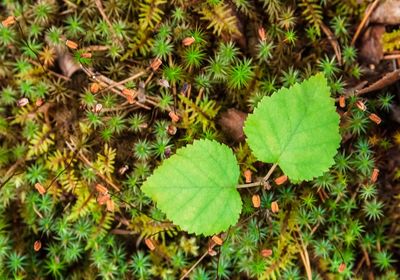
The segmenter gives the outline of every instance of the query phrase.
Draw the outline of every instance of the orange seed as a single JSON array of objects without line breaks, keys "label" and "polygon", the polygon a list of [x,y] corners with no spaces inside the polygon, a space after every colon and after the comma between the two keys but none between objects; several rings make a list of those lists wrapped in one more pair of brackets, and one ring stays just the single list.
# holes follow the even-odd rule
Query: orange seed
[{"label": "orange seed", "polygon": [[221,246],[223,243],[223,241],[219,236],[215,235],[212,237],[212,239],[217,245]]},{"label": "orange seed", "polygon": [[255,195],[252,196],[252,203],[255,208],[259,208],[261,204],[260,196],[255,194]]},{"label": "orange seed", "polygon": [[36,190],[42,195],[46,193],[46,188],[45,190],[44,186],[39,183],[36,183],[35,186]]},{"label": "orange seed", "polygon": [[156,246],[155,248],[155,245],[151,239],[146,238],[145,241],[146,246],[152,251],[155,250]]},{"label": "orange seed", "polygon": [[369,115],[369,119],[373,121],[374,122],[379,125],[381,122],[382,121],[380,117],[377,115],[373,113]]},{"label": "orange seed", "polygon": [[271,204],[271,209],[273,213],[275,213],[279,212],[279,207],[277,201],[273,201]]},{"label": "orange seed", "polygon": [[251,170],[248,169],[244,171],[245,181],[245,183],[251,183],[252,181],[252,174]]},{"label": "orange seed", "polygon": [[39,251],[41,249],[42,245],[40,240],[36,240],[34,243],[34,247],[33,245],[34,251],[38,252],[36,251]]},{"label": "orange seed", "polygon": [[274,181],[277,185],[281,185],[285,183],[286,182],[288,177],[285,175],[283,175],[279,177],[274,180]]}]

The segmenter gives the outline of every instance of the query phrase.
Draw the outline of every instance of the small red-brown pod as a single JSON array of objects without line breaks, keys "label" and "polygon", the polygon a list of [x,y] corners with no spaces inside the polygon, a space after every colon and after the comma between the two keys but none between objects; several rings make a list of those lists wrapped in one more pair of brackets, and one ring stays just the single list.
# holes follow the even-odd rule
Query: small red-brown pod
[{"label": "small red-brown pod", "polygon": [[220,246],[223,244],[223,241],[219,236],[215,235],[212,237],[212,241],[214,241],[214,243]]},{"label": "small red-brown pod", "polygon": [[110,199],[106,201],[106,205],[107,211],[112,212],[114,212],[115,208],[115,205],[112,199]]},{"label": "small red-brown pod", "polygon": [[340,273],[344,272],[344,271],[346,268],[346,264],[342,262],[339,266],[338,268],[338,272]]},{"label": "small red-brown pod", "polygon": [[278,201],[273,201],[271,204],[271,209],[273,213],[278,213],[279,211],[279,206],[277,202]]},{"label": "small red-brown pod", "polygon": [[356,103],[356,105],[360,110],[365,111],[366,111],[367,108],[365,104],[360,100],[359,99]]},{"label": "small red-brown pod", "polygon": [[101,184],[97,184],[95,187],[96,191],[97,191],[101,194],[103,194],[103,195],[108,193],[108,189]]},{"label": "small red-brown pod", "polygon": [[153,71],[157,71],[161,65],[162,63],[162,61],[158,58],[155,59],[151,62],[150,67],[151,67]]},{"label": "small red-brown pod", "polygon": [[251,170],[248,169],[244,171],[245,183],[251,183],[252,181],[252,174]]},{"label": "small red-brown pod", "polygon": [[374,122],[379,125],[381,122],[382,121],[380,117],[377,115],[373,113],[369,115],[369,119],[373,121]]},{"label": "small red-brown pod", "polygon": [[379,174],[379,169],[375,168],[374,168],[370,178],[370,180],[373,184],[374,183],[377,181]]},{"label": "small red-brown pod", "polygon": [[265,41],[266,39],[266,33],[264,28],[263,27],[259,27],[258,30],[258,34],[259,38],[261,41]]},{"label": "small red-brown pod", "polygon": [[100,89],[100,85],[97,83],[92,83],[90,86],[90,92],[94,94],[96,94]]},{"label": "small red-brown pod", "polygon": [[4,27],[8,27],[12,25],[16,22],[16,20],[14,16],[11,16],[7,17],[4,21],[3,19],[2,24]]},{"label": "small red-brown pod", "polygon": [[175,112],[171,111],[169,113],[169,117],[171,118],[172,122],[176,123],[179,122],[180,118],[179,117]]},{"label": "small red-brown pod", "polygon": [[17,101],[17,106],[22,107],[23,107],[29,103],[29,100],[26,98],[22,98]]},{"label": "small red-brown pod", "polygon": [[346,104],[345,101],[345,97],[344,96],[340,96],[339,99],[339,106],[342,108],[344,108]]},{"label": "small red-brown pod", "polygon": [[110,195],[108,194],[102,195],[104,194],[100,194],[97,198],[97,202],[101,205],[105,205],[103,204],[107,203],[108,200],[110,200]]},{"label": "small red-brown pod", "polygon": [[75,42],[70,40],[66,40],[65,45],[71,49],[75,49],[74,50],[78,48],[78,44]]},{"label": "small red-brown pod", "polygon": [[272,255],[273,251],[270,249],[262,249],[261,252],[261,256],[265,258],[270,257]]},{"label": "small red-brown pod", "polygon": [[258,208],[259,208],[261,204],[261,200],[259,195],[256,194],[252,196],[252,201],[253,207]]},{"label": "small red-brown pod", "polygon": [[34,251],[38,252],[41,248],[42,246],[42,245],[40,240],[36,240],[34,243],[34,247],[33,245]]},{"label": "small red-brown pod", "polygon": [[36,190],[42,195],[46,193],[46,188],[45,190],[44,186],[39,183],[36,183],[35,186]]},{"label": "small red-brown pod", "polygon": [[42,106],[44,102],[42,98],[38,98],[35,102],[35,105],[38,107]]},{"label": "small red-brown pod", "polygon": [[131,104],[135,103],[134,99],[135,93],[133,90],[125,88],[122,92],[127,99],[128,103]]},{"label": "small red-brown pod", "polygon": [[92,56],[92,54],[90,53],[82,53],[81,56],[83,58],[91,58]]},{"label": "small red-brown pod", "polygon": [[174,124],[169,124],[171,125],[168,125],[167,130],[168,134],[173,136],[174,135],[176,134],[177,130],[176,126],[172,125]]},{"label": "small red-brown pod", "polygon": [[146,238],[145,241],[146,246],[150,249],[150,251],[156,250],[155,249],[156,247],[154,243],[151,239]]},{"label": "small red-brown pod", "polygon": [[193,37],[187,37],[182,40],[182,44],[185,46],[189,46],[191,45],[195,42],[195,38]]},{"label": "small red-brown pod", "polygon": [[211,256],[216,256],[217,254],[217,252],[211,248],[208,249],[208,254]]},{"label": "small red-brown pod", "polygon": [[274,181],[276,185],[280,185],[284,184],[287,180],[289,178],[285,175],[283,175],[279,177],[274,180]]}]

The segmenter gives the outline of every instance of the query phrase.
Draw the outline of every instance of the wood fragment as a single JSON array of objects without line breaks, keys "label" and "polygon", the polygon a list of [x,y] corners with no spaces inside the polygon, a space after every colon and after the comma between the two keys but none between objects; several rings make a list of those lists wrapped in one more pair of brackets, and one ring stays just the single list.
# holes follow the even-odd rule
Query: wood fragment
[{"label": "wood fragment", "polygon": [[324,32],[328,39],[335,53],[337,59],[340,66],[342,65],[342,56],[340,46],[336,38],[328,26],[321,22],[320,26],[321,26],[322,31]]},{"label": "wood fragment", "polygon": [[354,45],[360,34],[363,29],[367,23],[368,20],[372,13],[375,9],[378,4],[379,4],[379,0],[375,0],[366,10],[365,14],[356,31],[352,39],[351,44],[352,45]]},{"label": "wood fragment", "polygon": [[358,96],[371,92],[380,90],[400,80],[400,69],[387,73],[381,78],[377,81],[366,87],[362,89],[358,90],[355,91],[355,95]]}]

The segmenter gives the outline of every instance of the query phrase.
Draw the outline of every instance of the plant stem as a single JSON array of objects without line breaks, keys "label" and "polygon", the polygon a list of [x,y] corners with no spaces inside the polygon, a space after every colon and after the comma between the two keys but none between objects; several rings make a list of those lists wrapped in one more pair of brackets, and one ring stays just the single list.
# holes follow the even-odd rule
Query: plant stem
[{"label": "plant stem", "polygon": [[244,188],[257,187],[264,184],[266,182],[267,182],[270,177],[277,166],[277,163],[276,163],[274,164],[273,164],[264,178],[260,181],[252,183],[246,184],[240,184],[236,187],[239,188]]}]

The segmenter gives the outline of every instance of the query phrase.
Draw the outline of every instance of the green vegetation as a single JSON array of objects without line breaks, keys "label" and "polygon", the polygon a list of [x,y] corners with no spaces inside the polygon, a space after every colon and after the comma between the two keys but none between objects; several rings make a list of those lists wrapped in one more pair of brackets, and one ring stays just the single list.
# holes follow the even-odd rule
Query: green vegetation
[{"label": "green vegetation", "polygon": [[[360,59],[358,45],[352,44],[352,37],[368,5],[369,1],[309,0],[209,0],[205,1],[159,0],[50,0],[28,1],[0,0],[0,35],[0,279],[179,279],[185,276],[189,279],[399,279],[400,193],[399,145],[400,133],[396,119],[399,105],[396,85],[390,85],[369,94],[355,94],[354,88],[364,80],[371,81],[384,72],[371,72]],[[398,27],[386,31],[382,41],[385,51],[398,50]],[[249,116],[224,116],[231,107]],[[391,71],[394,60],[375,71]],[[210,191],[198,193],[196,187],[210,186]],[[243,126],[242,138],[234,136],[237,127],[240,133]]]}]

